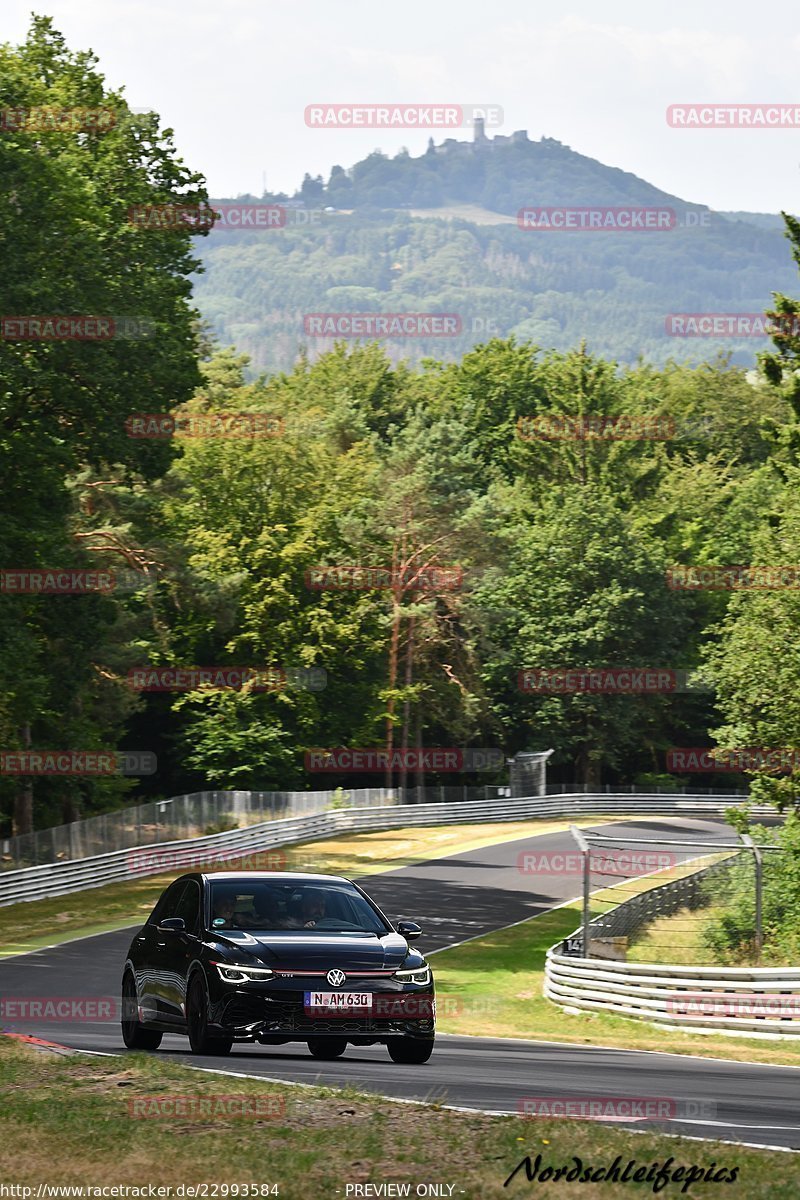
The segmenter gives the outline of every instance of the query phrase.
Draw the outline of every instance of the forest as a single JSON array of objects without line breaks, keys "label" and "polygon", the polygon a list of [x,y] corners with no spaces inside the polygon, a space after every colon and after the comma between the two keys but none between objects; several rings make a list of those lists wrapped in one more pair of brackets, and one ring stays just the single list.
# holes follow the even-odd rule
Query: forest
[{"label": "forest", "polygon": [[[108,129],[6,130],[0,140],[0,175],[10,200],[0,208],[4,314],[112,314],[122,333],[109,339],[0,337],[0,564],[0,739],[5,757],[37,750],[155,754],[157,772],[56,777],[0,774],[0,832],[21,832],[133,802],[202,788],[312,788],[353,782],[345,773],[314,777],[306,756],[317,747],[488,747],[504,754],[553,748],[551,778],[581,784],[744,786],[785,806],[798,803],[795,762],[735,758],[745,748],[792,749],[800,723],[800,437],[800,344],[786,268],[776,269],[769,311],[788,319],[754,369],[732,360],[629,362],[595,352],[577,333],[568,349],[534,336],[491,336],[458,355],[395,360],[379,342],[337,342],[318,355],[296,354],[290,368],[261,373],[242,341],[222,346],[194,306],[204,241],[185,228],[161,237],[126,220],[130,205],[209,202],[202,176],[184,165],[156,116],[131,113],[122,95],[107,92],[91,56],[71,52],[47,20],[37,18],[25,46],[0,48],[4,105],[109,108],[117,118]],[[545,674],[623,671],[666,678],[664,687],[606,690],[540,685]],[[54,595],[17,581],[33,571],[104,573],[113,585]],[[716,747],[735,756],[695,772],[674,769],[677,747]],[[462,233],[451,233],[453,295],[481,308],[479,280],[459,277]],[[780,244],[797,290],[800,224],[787,213]],[[284,269],[303,309],[303,254],[293,254]],[[458,780],[496,782],[501,770],[457,775]]]}]

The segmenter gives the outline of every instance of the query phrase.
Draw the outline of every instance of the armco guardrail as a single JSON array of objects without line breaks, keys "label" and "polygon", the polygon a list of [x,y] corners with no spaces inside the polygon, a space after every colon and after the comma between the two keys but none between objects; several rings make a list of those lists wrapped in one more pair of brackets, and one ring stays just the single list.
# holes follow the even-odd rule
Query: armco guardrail
[{"label": "armco guardrail", "polygon": [[[232,856],[354,832],[463,822],[476,823],[534,818],[600,814],[721,814],[738,798],[653,795],[581,794],[569,796],[544,796],[376,808],[344,809],[261,823],[242,829],[188,840],[167,842],[138,849],[134,847],[84,859],[0,872],[0,906],[66,894],[169,870],[169,854],[173,855],[176,873],[191,868],[186,856],[196,863],[214,855]],[[155,856],[152,869],[148,871],[141,860],[145,852]]]},{"label": "armco guardrail", "polygon": [[[641,963],[567,956],[552,947],[546,957],[544,997],[565,1008],[592,1011],[604,1010],[668,1027],[707,1033],[717,1031],[742,1036],[800,1037],[800,967],[748,968]],[[591,922],[589,928],[601,938],[622,935],[654,916],[663,915],[697,899],[702,880],[729,867],[731,860],[726,860],[636,896]]]},{"label": "armco guardrail", "polygon": [[[456,803],[463,800],[486,801],[507,796],[533,797],[542,795],[592,793],[590,788],[574,784],[531,786],[521,792],[508,785],[449,785],[398,788],[372,787],[306,791],[277,791],[211,790],[179,795],[84,818],[27,834],[0,838],[0,870],[9,870],[92,857],[141,846],[199,837],[234,826],[239,827],[327,811],[333,801],[346,799],[349,806],[356,808],[403,803]],[[746,797],[746,793],[720,792],[698,787],[692,795],[718,795]],[[632,787],[620,789],[620,793],[642,791]]]},{"label": "armco guardrail", "polygon": [[725,968],[718,966],[687,966],[623,962],[567,957],[552,950],[547,955],[544,996],[562,1007],[592,1011],[604,1010],[674,1028],[703,1032],[723,1031],[748,1036],[763,1035],[800,1037],[800,968]]}]

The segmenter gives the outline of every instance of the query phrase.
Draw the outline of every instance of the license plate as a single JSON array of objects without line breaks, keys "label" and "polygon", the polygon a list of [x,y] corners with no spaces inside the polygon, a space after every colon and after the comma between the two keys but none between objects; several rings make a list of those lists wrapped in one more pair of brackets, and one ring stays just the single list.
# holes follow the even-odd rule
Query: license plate
[{"label": "license plate", "polygon": [[317,1011],[322,1010],[331,1011],[348,1010],[371,1011],[373,994],[369,993],[347,992],[304,992],[304,1008]]}]

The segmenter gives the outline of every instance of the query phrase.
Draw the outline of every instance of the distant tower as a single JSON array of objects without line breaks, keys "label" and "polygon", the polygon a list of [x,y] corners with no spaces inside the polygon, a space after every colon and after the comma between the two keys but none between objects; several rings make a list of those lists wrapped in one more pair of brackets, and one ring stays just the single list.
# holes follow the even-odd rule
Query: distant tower
[{"label": "distant tower", "polygon": [[476,117],[474,121],[474,143],[483,143],[487,141],[485,133],[485,119],[482,117]]}]

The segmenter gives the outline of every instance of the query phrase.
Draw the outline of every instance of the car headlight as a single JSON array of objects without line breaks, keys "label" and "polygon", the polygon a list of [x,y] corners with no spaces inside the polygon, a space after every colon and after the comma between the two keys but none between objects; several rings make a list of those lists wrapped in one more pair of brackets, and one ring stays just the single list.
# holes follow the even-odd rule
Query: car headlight
[{"label": "car headlight", "polygon": [[241,966],[219,962],[211,963],[216,967],[221,979],[225,982],[235,984],[254,981],[262,981],[274,977],[274,972],[268,968],[259,968],[247,966]]},{"label": "car headlight", "polygon": [[412,983],[422,985],[427,985],[431,983],[431,970],[427,963],[421,967],[405,970],[400,970],[395,973],[394,978],[403,983]]}]

